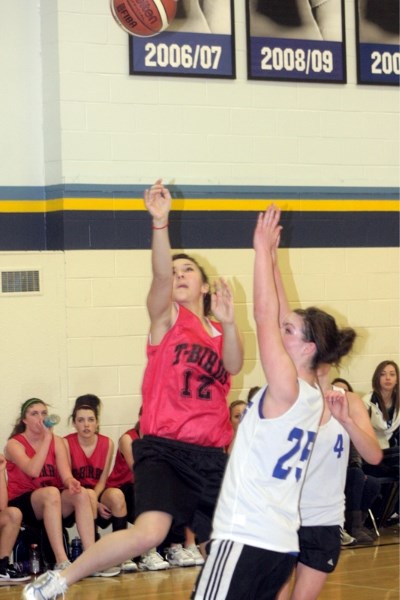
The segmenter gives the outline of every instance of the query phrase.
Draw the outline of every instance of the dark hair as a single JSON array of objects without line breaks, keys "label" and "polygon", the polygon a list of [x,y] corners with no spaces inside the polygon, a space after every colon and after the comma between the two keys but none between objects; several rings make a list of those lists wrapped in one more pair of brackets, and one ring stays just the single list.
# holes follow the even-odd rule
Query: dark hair
[{"label": "dark hair", "polygon": [[380,384],[380,376],[383,369],[387,366],[391,366],[395,369],[397,381],[392,393],[392,406],[397,413],[399,412],[399,397],[398,393],[399,379],[399,367],[394,361],[390,360],[385,360],[378,364],[374,372],[372,379],[372,387],[373,389],[372,400],[379,405],[379,407],[385,419],[388,420],[389,418],[388,408],[386,406],[382,396]]},{"label": "dark hair", "polygon": [[350,383],[346,380],[342,378],[338,377],[339,378],[336,378],[331,382],[333,386],[336,383],[341,383],[347,386],[348,391],[353,392],[355,392],[354,391]]},{"label": "dark hair", "polygon": [[[207,275],[204,269],[194,258],[187,254],[183,253],[179,253],[172,256],[172,261],[181,259],[185,259],[191,261],[200,271],[203,284],[209,284],[209,280]],[[204,316],[209,316],[211,313],[211,295],[210,290],[203,295],[203,304]]]},{"label": "dark hair", "polygon": [[247,401],[248,403],[251,399],[261,388],[260,386],[254,386],[249,389],[247,397]]},{"label": "dark hair", "polygon": [[35,404],[41,404],[46,407],[49,407],[44,401],[38,398],[33,397],[23,402],[20,409],[20,415],[17,419],[15,423],[14,427],[9,437],[9,439],[16,435],[25,432],[26,426],[23,420],[25,418],[28,408]]},{"label": "dark hair", "polygon": [[243,400],[234,400],[229,406],[230,417],[231,415],[232,417],[232,412],[235,407],[238,406],[242,405],[247,406],[247,402]]},{"label": "dark hair", "polygon": [[316,351],[312,359],[311,368],[315,369],[320,363],[325,363],[338,366],[342,357],[348,354],[352,347],[356,337],[356,333],[354,329],[348,327],[339,329],[334,318],[323,310],[315,307],[309,307],[305,309],[295,309],[295,313],[302,317],[304,325],[303,332],[305,341],[314,343],[316,347]]},{"label": "dark hair", "polygon": [[92,394],[87,394],[80,396],[76,399],[73,411],[69,418],[74,422],[76,417],[76,414],[79,409],[86,409],[91,410],[95,413],[96,420],[99,420],[99,417],[101,405],[101,401],[96,395]]}]

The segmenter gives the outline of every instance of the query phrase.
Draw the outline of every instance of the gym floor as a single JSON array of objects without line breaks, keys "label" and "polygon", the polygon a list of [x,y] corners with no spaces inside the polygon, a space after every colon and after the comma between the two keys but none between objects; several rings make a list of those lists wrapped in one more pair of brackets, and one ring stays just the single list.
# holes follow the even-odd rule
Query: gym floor
[{"label": "gym floor", "polygon": [[[319,600],[399,600],[399,526],[395,525],[381,530],[379,539],[371,546],[343,547],[337,569],[328,579]],[[165,571],[125,574],[111,578],[88,578],[72,586],[66,594],[66,600],[144,600],[189,600],[191,591],[200,568],[195,566],[187,568],[172,568]],[[20,600],[22,586],[2,586],[0,593],[1,600]]]}]

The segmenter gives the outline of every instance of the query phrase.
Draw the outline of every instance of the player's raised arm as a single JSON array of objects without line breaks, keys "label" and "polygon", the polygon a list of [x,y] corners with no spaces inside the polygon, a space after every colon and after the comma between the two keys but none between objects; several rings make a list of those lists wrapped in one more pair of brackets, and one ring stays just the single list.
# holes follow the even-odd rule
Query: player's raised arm
[{"label": "player's raised arm", "polygon": [[277,403],[287,407],[296,400],[298,393],[298,385],[296,368],[286,351],[283,344],[279,320],[280,312],[279,301],[274,272],[274,255],[281,230],[279,223],[280,215],[280,210],[272,204],[265,213],[259,215],[254,235],[255,262],[254,267],[254,315],[256,323],[257,336],[262,366],[268,383],[268,395]]},{"label": "player's raised arm", "polygon": [[146,207],[152,218],[152,280],[147,299],[147,306],[151,322],[151,331],[152,343],[158,343],[170,326],[172,317],[172,295],[173,275],[168,226],[169,213],[171,208],[171,196],[169,191],[162,183],[161,178],[150,188],[145,190],[144,197]]}]

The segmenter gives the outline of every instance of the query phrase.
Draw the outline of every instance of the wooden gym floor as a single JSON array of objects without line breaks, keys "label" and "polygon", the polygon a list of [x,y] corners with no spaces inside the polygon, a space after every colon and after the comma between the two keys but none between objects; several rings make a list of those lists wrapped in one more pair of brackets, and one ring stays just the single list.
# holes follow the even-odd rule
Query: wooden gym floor
[{"label": "wooden gym floor", "polygon": [[[319,600],[399,600],[399,528],[397,526],[381,530],[381,537],[371,546],[346,547],[342,549],[340,560],[336,571],[330,575]],[[125,574],[112,578],[88,578],[72,586],[66,594],[66,600],[126,600],[134,598],[134,600],[189,600],[192,587],[200,568],[191,566],[190,568],[172,568],[166,571]],[[20,600],[22,586],[3,586],[0,590],[0,600]]]}]

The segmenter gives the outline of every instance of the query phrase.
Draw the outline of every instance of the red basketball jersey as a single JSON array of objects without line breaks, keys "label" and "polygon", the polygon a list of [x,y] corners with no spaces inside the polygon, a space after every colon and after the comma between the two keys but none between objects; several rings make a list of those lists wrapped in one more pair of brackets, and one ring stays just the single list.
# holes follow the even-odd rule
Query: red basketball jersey
[{"label": "red basketball jersey", "polygon": [[220,323],[212,322],[215,334],[213,337],[206,332],[198,317],[184,307],[179,305],[176,322],[166,334],[160,344],[155,346],[148,342],[147,349],[148,362],[144,375],[142,387],[143,411],[140,421],[142,434],[152,435],[204,446],[223,447],[229,445],[233,435],[226,398],[230,388],[230,375],[225,368],[222,361],[222,348],[223,344],[222,329]]},{"label": "red basketball jersey", "polygon": [[[56,466],[56,459],[54,435],[53,436],[45,462],[38,477],[31,477],[23,472],[16,464],[8,460],[6,464],[8,480],[8,493],[9,501],[27,492],[31,492],[42,487],[53,486],[63,490],[63,485]],[[36,450],[30,444],[23,434],[17,434],[12,438],[21,443],[25,450],[26,455],[30,458],[36,455]]]},{"label": "red basketball jersey", "polygon": [[102,474],[106,464],[107,455],[109,450],[109,437],[97,433],[97,444],[91,456],[87,457],[79,443],[77,433],[72,433],[64,437],[69,445],[71,460],[71,468],[73,476],[85,487],[94,489]]},{"label": "red basketball jersey", "polygon": [[[108,478],[106,484],[106,488],[113,487],[118,488],[126,483],[133,483],[134,479],[134,474],[132,469],[130,469],[122,453],[118,450],[117,452],[113,469]],[[134,428],[129,430],[125,433],[131,437],[132,442],[140,437],[137,432]]]}]

